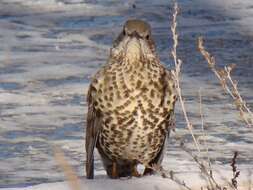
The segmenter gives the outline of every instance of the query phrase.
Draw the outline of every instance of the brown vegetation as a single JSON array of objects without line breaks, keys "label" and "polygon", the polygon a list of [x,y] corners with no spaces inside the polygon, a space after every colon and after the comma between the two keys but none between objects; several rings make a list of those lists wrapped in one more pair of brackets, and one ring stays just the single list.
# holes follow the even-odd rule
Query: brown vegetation
[{"label": "brown vegetation", "polygon": [[[208,53],[205,49],[203,45],[203,38],[198,38],[198,48],[201,54],[204,56],[208,63],[209,67],[214,73],[219,80],[224,91],[228,93],[233,99],[236,107],[238,109],[243,120],[248,126],[253,126],[253,115],[251,111],[242,97],[238,89],[237,82],[232,79],[231,75],[234,65],[229,66],[225,66],[224,69],[217,69],[216,67],[215,58]],[[238,185],[237,179],[240,174],[240,171],[238,171],[236,165],[236,161],[238,156],[238,152],[235,152],[231,164],[233,175],[230,183],[227,179],[227,185],[223,185],[218,183],[214,177],[212,169],[210,160],[205,160],[201,159],[198,155],[195,155],[189,150],[185,147],[183,141],[181,144],[182,149],[190,155],[199,167],[201,173],[205,178],[207,182],[207,186],[204,188],[203,186],[201,189],[215,190],[228,189],[229,186],[232,189],[237,189]],[[173,16],[171,29],[174,43],[173,45],[172,54],[175,66],[175,70],[172,72],[174,79],[179,101],[180,103],[185,120],[190,133],[191,133],[195,146],[200,154],[200,148],[193,131],[194,128],[192,124],[189,119],[182,95],[182,91],[180,85],[180,78],[182,61],[177,57],[178,35],[176,31],[177,21],[178,7],[177,3],[175,3]],[[202,110],[202,106],[201,93],[199,93],[200,101],[200,113],[202,128],[203,136],[204,134],[204,123]],[[156,167],[159,172],[163,171],[162,176],[169,176],[164,174],[165,173],[161,168]],[[181,185],[187,189],[190,189],[186,184],[181,182]],[[206,148],[207,153],[209,148]],[[171,176],[170,179],[174,179]]]},{"label": "brown vegetation", "polygon": [[227,66],[224,67],[224,69],[217,68],[216,63],[214,56],[210,55],[210,53],[206,50],[205,49],[203,44],[204,42],[202,37],[201,36],[198,40],[198,48],[201,54],[203,55],[207,62],[209,67],[213,72],[220,82],[221,85],[225,92],[229,94],[232,98],[236,107],[240,113],[240,115],[243,120],[248,126],[253,127],[253,114],[247,105],[246,101],[244,100],[243,99],[238,89],[237,81],[233,80],[231,76],[231,73],[235,66],[234,64]]}]

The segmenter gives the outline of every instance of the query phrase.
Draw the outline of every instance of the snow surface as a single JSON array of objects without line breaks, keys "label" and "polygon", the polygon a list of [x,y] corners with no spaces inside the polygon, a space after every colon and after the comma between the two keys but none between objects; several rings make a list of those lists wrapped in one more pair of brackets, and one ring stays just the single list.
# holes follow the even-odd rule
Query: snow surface
[{"label": "snow surface", "polygon": [[[0,138],[0,188],[16,187],[13,189],[68,189],[68,184],[64,181],[64,176],[53,157],[52,147],[57,144],[64,152],[67,158],[81,179],[83,189],[158,189],[179,188],[170,180],[155,176],[128,179],[112,180],[107,179],[98,155],[95,159],[95,171],[96,179],[92,181],[84,179],[84,139],[86,107],[85,97],[91,76],[106,61],[112,41],[118,34],[124,21],[129,18],[143,18],[151,23],[158,51],[162,61],[169,67],[173,67],[172,61],[167,58],[171,43],[169,27],[169,18],[171,14],[172,2],[163,0],[154,1],[144,0],[137,1],[89,0],[0,0]],[[252,129],[246,128],[241,122],[237,112],[230,99],[223,94],[219,84],[207,67],[204,61],[196,50],[196,38],[201,35],[205,37],[207,47],[216,57],[218,66],[234,63],[238,66],[233,76],[239,81],[239,88],[251,107],[253,103],[252,63],[253,57],[252,53],[253,49],[252,36],[253,29],[252,20],[253,2],[249,0],[240,1],[236,0],[219,1],[215,0],[196,0],[190,1],[178,0],[181,10],[178,28],[180,34],[179,55],[183,61],[183,92],[191,120],[196,128],[195,132],[200,143],[203,151],[200,157],[205,158],[209,156],[217,172],[217,178],[222,181],[222,176],[230,181],[232,174],[230,164],[234,151],[239,151],[238,168],[241,172],[238,184],[246,187],[252,177],[250,173],[253,169],[253,140]],[[176,112],[177,120],[177,128],[168,141],[163,165],[166,170],[171,170],[189,185],[197,189],[206,183],[199,174],[199,169],[191,157],[180,148],[180,143],[183,139],[186,145],[193,153],[197,153],[188,130],[185,127],[184,119],[178,105]],[[202,133],[198,102],[198,92],[201,87],[206,136]],[[210,148],[208,154],[204,151],[206,147]],[[131,8],[134,3],[136,8]]]},{"label": "snow surface", "polygon": [[[98,176],[95,180],[79,179],[80,185],[82,190],[89,189],[98,189],[123,190],[127,190],[131,189],[140,190],[147,189],[162,190],[173,189],[177,190],[185,189],[180,185],[176,183],[176,182],[166,178],[162,178],[161,176],[148,176],[140,178],[122,179],[115,180],[111,179],[108,179],[103,176]],[[52,190],[68,190],[72,188],[68,182],[56,182],[54,183],[42,184],[38,185],[20,188],[5,188],[4,190]],[[200,187],[206,187],[207,183],[200,174],[194,174],[190,172],[186,173],[177,176],[186,184],[192,189],[200,189]],[[248,173],[249,174],[239,177],[238,181],[240,181],[239,189],[250,189],[252,184],[251,183],[252,179],[253,179],[252,175]],[[228,171],[222,171],[219,167],[219,173],[214,174],[218,176],[217,181],[221,185],[226,184],[227,188],[227,177]],[[244,182],[242,178],[246,179]]]}]

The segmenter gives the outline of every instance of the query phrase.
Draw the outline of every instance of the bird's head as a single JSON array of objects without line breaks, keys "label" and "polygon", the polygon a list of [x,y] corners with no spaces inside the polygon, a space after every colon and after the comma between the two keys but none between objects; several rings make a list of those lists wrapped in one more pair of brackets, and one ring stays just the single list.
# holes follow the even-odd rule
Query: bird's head
[{"label": "bird's head", "polygon": [[114,42],[113,47],[111,51],[112,56],[118,57],[119,56],[130,61],[137,61],[143,59],[151,59],[156,57],[155,49],[155,45],[151,35],[151,29],[150,25],[146,22],[141,20],[128,20],[124,25],[122,31],[118,37]]}]

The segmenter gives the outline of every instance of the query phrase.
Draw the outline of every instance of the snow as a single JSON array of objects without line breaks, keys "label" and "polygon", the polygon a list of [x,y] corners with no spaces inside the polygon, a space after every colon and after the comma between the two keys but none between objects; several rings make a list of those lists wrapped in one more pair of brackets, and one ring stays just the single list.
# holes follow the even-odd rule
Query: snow
[{"label": "snow", "polygon": [[[128,190],[130,189],[141,190],[145,189],[164,190],[171,188],[178,190],[185,189],[181,185],[170,179],[166,178],[162,178],[161,176],[156,175],[154,176],[147,176],[140,178],[136,178],[134,177],[130,179],[128,178],[116,179],[118,180],[112,179],[108,179],[103,176],[99,176],[93,180],[82,179],[84,178],[78,179],[82,190],[90,189],[103,190],[101,189],[120,190]],[[185,183],[189,187],[192,189],[199,189],[207,185],[207,181],[201,175],[196,173],[194,174],[186,171],[183,175],[175,175],[180,181]],[[18,188],[5,188],[2,190],[62,190],[68,190],[72,188],[68,182],[56,182],[54,183],[42,184],[28,187]],[[252,174],[248,173],[242,177],[248,180],[243,181],[241,176],[237,179],[241,185],[238,186],[238,188],[247,188],[251,187],[250,181],[253,179]],[[219,170],[219,173],[215,173],[218,175],[218,179],[216,178],[217,182],[221,185],[226,184],[226,187],[230,187],[227,184],[227,180],[231,180],[224,175],[230,172]]]},{"label": "snow", "polygon": [[[85,180],[84,175],[84,138],[86,110],[86,95],[90,78],[102,64],[106,62],[112,41],[118,34],[124,21],[130,17],[142,18],[150,22],[153,28],[153,32],[161,58],[167,66],[173,67],[172,63],[168,58],[168,54],[171,43],[169,28],[169,15],[171,15],[171,2],[161,0],[155,1],[142,0],[138,1],[68,0],[0,0],[0,101],[0,187],[15,189],[19,190],[24,189],[69,189],[68,185],[61,170],[53,158],[52,148],[55,144],[60,147],[80,178],[82,189],[169,189],[182,189],[171,180],[162,178],[158,175],[139,178],[112,180],[107,179],[97,152],[95,158],[95,180]],[[252,0],[241,1],[237,0],[220,1],[216,0],[199,0],[189,1],[179,0],[182,14],[179,18],[178,29],[180,33],[179,48],[179,55],[183,62],[183,92],[190,118],[195,127],[195,133],[203,151],[199,157],[203,158],[210,157],[216,172],[215,176],[223,183],[222,176],[229,180],[233,177],[230,164],[234,151],[239,151],[238,168],[241,172],[238,182],[243,188],[248,187],[253,169],[253,161],[252,130],[243,126],[231,100],[223,94],[219,84],[207,68],[196,49],[196,38],[200,35],[205,36],[207,47],[216,56],[217,64],[221,66],[235,62],[238,66],[234,75],[239,82],[240,89],[252,108],[253,97],[252,68],[252,44],[250,38],[253,30],[252,11]],[[200,175],[199,169],[191,157],[180,148],[180,143],[183,139],[187,147],[197,154],[189,132],[185,127],[184,121],[179,105],[176,107],[177,127],[167,142],[165,158],[163,163],[164,169],[174,171],[176,175],[194,189],[198,189],[206,183]],[[198,92],[201,87],[203,102],[203,110],[205,125],[205,136],[202,131],[198,103]],[[131,8],[133,4],[137,5],[135,9]],[[210,148],[207,155],[206,147]]]}]

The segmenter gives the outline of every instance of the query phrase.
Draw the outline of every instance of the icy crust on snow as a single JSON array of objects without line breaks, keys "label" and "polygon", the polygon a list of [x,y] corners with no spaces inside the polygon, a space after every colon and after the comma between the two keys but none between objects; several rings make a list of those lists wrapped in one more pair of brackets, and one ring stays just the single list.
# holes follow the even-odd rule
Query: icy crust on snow
[{"label": "icy crust on snow", "polygon": [[[64,152],[67,158],[79,176],[84,176],[84,160],[85,156],[84,145],[85,120],[87,111],[86,96],[88,85],[92,75],[106,62],[112,42],[119,32],[124,21],[129,18],[141,18],[150,22],[160,58],[169,68],[173,68],[173,64],[169,58],[169,52],[171,45],[169,16],[172,11],[172,2],[144,0],[139,1],[67,0],[1,0],[0,5],[0,138],[0,187],[18,187],[64,180],[64,176],[53,157],[52,147],[57,144]],[[234,151],[239,151],[238,167],[242,172],[241,181],[247,181],[248,171],[252,171],[253,164],[252,129],[246,128],[241,122],[237,112],[230,99],[223,94],[219,84],[196,49],[196,40],[199,35],[203,35],[206,40],[206,46],[216,57],[219,66],[235,63],[237,67],[234,76],[239,82],[239,88],[251,107],[253,102],[252,91],[253,87],[252,76],[253,44],[250,39],[250,24],[247,20],[250,16],[253,4],[250,0],[241,2],[233,0],[233,5],[229,3],[222,4],[218,1],[208,1],[208,5],[199,1],[188,1],[180,0],[181,14],[178,21],[178,29],[180,34],[178,54],[183,61],[183,75],[182,88],[187,108],[191,120],[196,128],[195,133],[201,145],[203,152],[200,156],[205,158],[209,156],[214,165],[226,167],[220,169],[221,173],[228,172],[227,178],[232,177],[230,164]],[[165,169],[173,171],[194,186],[198,184],[201,179],[197,166],[189,155],[180,148],[180,141],[184,141],[186,146],[195,154],[197,153],[192,141],[190,133],[185,127],[184,119],[178,104],[176,111],[177,127],[168,141],[163,165]],[[97,177],[95,181],[87,181],[82,178],[85,187],[98,188],[112,188],[110,184],[115,183],[115,189],[143,188],[166,189],[171,186],[173,182],[154,176],[128,180],[110,180],[106,178],[99,156],[95,156],[95,173]],[[203,100],[203,110],[205,125],[205,135],[201,129],[201,121],[199,116],[198,93],[200,87]],[[66,183],[53,183],[26,188],[50,189],[67,188]],[[208,154],[204,153],[208,147]]]}]

